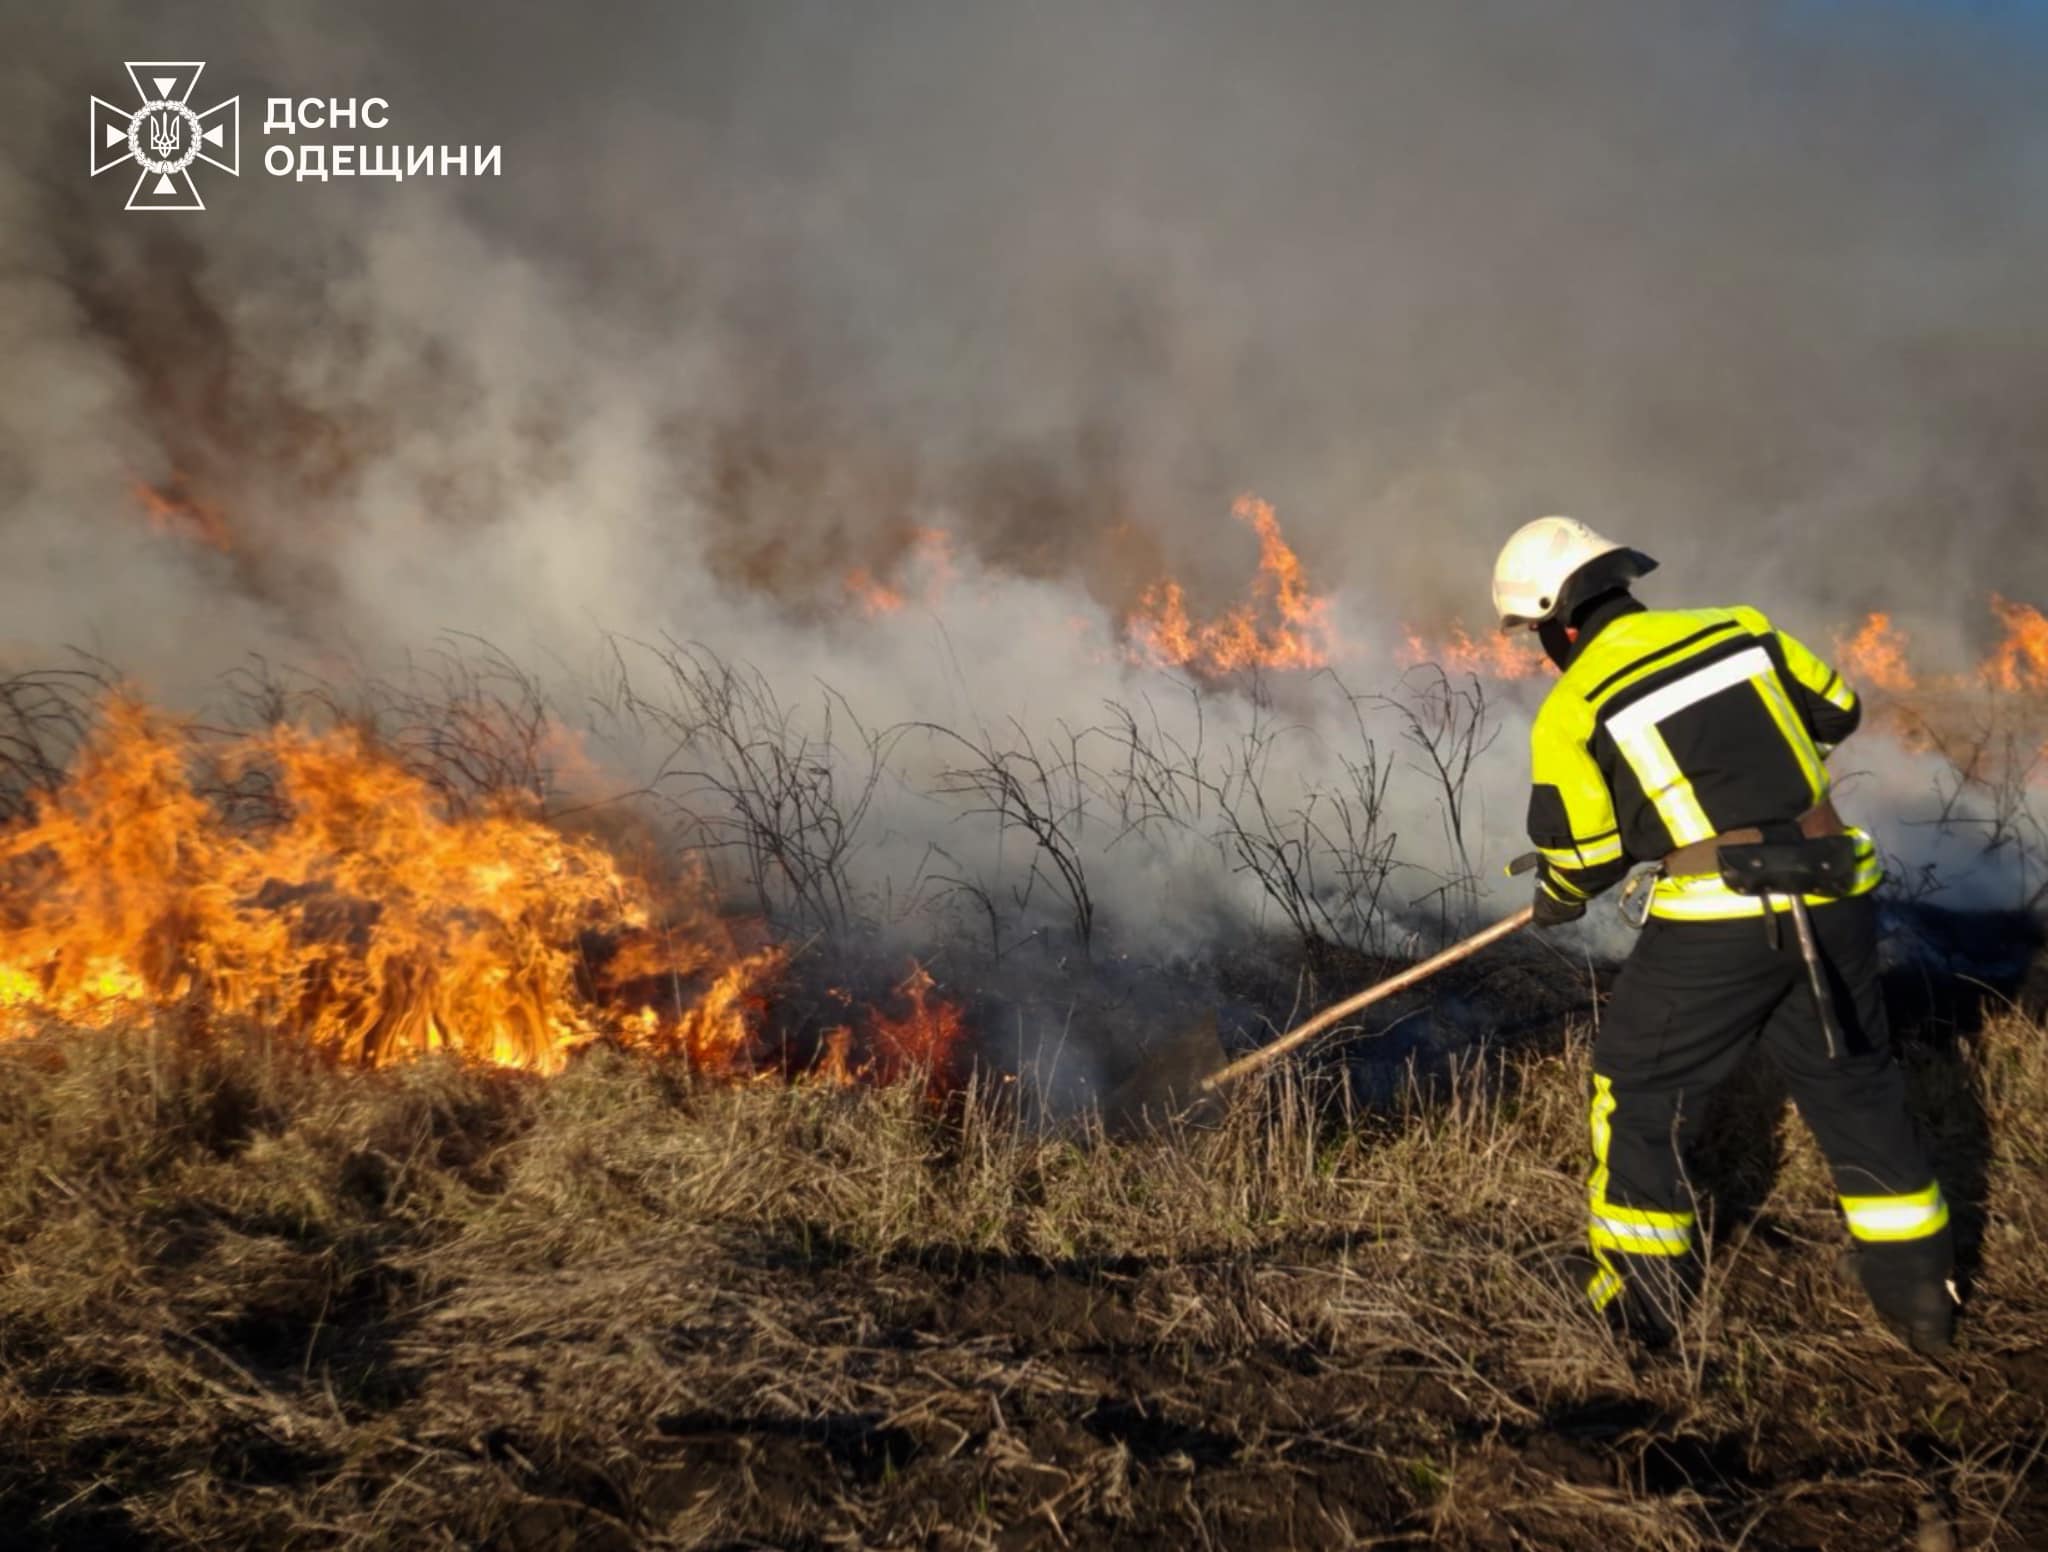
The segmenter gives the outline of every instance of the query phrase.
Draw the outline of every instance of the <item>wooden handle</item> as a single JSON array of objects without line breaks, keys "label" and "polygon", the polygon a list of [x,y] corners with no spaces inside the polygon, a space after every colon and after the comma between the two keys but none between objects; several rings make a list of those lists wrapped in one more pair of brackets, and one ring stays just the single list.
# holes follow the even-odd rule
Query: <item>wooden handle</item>
[{"label": "wooden handle", "polygon": [[1529,925],[1535,913],[1532,905],[1489,927],[1437,955],[1318,1014],[1271,1043],[1245,1055],[1201,1082],[1202,1092],[1212,1092],[1309,1041],[1349,1015],[1410,988]]}]

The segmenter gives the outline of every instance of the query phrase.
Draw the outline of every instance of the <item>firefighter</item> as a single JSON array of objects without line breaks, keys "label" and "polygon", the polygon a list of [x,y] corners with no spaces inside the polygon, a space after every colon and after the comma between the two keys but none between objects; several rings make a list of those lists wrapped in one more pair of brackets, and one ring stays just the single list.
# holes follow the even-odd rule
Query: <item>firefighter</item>
[{"label": "firefighter", "polygon": [[[1860,702],[1836,672],[1752,608],[1649,610],[1630,590],[1657,563],[1567,517],[1544,517],[1518,530],[1499,555],[1492,592],[1503,630],[1534,629],[1561,673],[1534,722],[1529,832],[1540,854],[1535,921],[1549,927],[1582,917],[1589,901],[1647,863],[1624,907],[1643,927],[1598,1029],[1591,1108],[1590,1259],[1574,1257],[1589,1301],[1619,1327],[1655,1342],[1668,1340],[1699,1279],[1695,1215],[1683,1163],[1709,1094],[1761,1039],[1829,1161],[1854,1247],[1849,1258],[1880,1317],[1919,1353],[1947,1351],[1955,1317],[1949,1211],[1907,1112],[1903,1076],[1891,1053],[1878,972],[1875,891],[1883,872],[1870,836],[1845,825],[1833,806],[1825,757],[1859,726]],[[1799,894],[1751,893],[1722,872],[1738,849],[1763,853],[1795,862],[1828,847],[1840,864],[1823,889],[1818,873],[1795,871]],[[1807,958],[1788,922],[1798,901],[1812,942]]]}]

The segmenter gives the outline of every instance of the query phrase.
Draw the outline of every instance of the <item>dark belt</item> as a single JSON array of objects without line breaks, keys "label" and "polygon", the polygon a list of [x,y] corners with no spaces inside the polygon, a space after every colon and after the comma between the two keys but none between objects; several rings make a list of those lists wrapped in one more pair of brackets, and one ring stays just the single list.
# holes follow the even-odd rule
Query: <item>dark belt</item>
[{"label": "dark belt", "polygon": [[[1667,855],[1662,864],[1664,876],[1676,878],[1719,872],[1721,849],[1726,846],[1753,845],[1765,841],[1766,835],[1762,828],[1753,826],[1736,829],[1679,849]],[[1829,798],[1797,818],[1796,826],[1805,839],[1818,839],[1843,833],[1848,828]]]}]

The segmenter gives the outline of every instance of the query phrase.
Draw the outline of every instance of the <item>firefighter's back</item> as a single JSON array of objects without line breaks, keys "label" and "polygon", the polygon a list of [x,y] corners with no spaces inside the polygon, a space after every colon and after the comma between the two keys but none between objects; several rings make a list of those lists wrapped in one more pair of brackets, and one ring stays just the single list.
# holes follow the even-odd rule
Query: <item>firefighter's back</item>
[{"label": "firefighter's back", "polygon": [[1541,719],[1555,735],[1583,742],[1609,792],[1624,848],[1637,861],[1653,861],[1732,830],[1791,822],[1829,797],[1824,751],[1853,727],[1855,700],[1835,675],[1753,608],[1645,609],[1614,619],[1573,660],[1544,705]]}]

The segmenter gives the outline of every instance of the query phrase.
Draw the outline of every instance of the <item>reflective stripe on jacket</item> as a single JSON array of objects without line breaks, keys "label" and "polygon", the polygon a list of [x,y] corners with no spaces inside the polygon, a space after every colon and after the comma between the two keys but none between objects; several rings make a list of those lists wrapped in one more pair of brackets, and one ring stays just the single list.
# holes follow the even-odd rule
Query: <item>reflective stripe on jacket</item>
[{"label": "reflective stripe on jacket", "polygon": [[[1860,701],[1834,670],[1754,609],[1637,610],[1613,617],[1582,644],[1541,708],[1533,730],[1529,834],[1543,857],[1542,887],[1561,901],[1582,901],[1620,881],[1634,863],[1658,861],[1678,849],[1739,828],[1791,822],[1830,795],[1825,756],[1857,728]],[[1694,920],[1760,915],[1764,902],[1728,891],[1715,874],[1659,883],[1650,911],[1667,919]],[[1874,843],[1858,831],[1863,865],[1851,894],[1867,893],[1883,878]]]}]

